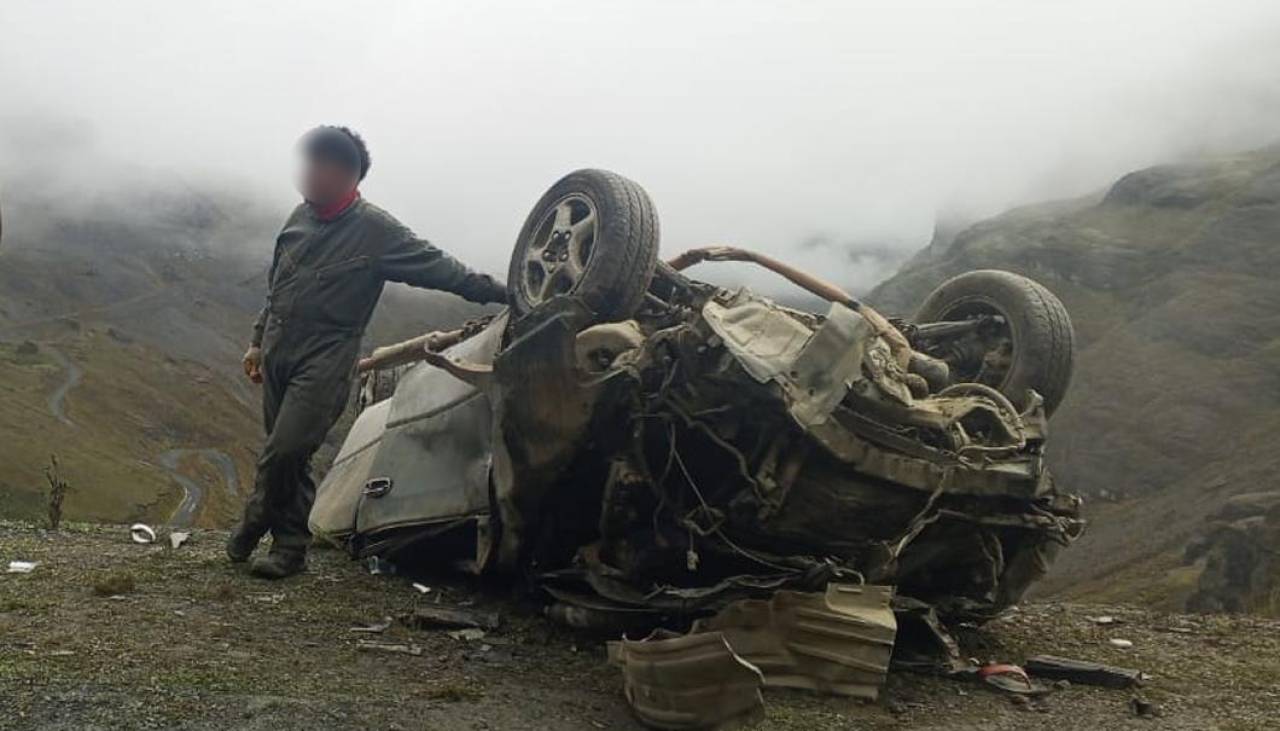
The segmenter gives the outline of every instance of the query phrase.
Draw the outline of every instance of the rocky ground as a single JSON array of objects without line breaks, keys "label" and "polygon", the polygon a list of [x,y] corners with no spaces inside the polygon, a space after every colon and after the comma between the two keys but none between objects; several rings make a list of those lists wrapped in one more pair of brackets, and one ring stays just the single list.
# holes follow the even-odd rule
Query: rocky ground
[{"label": "rocky ground", "polygon": [[[222,533],[199,530],[182,548],[134,545],[122,526],[74,526],[55,533],[16,524],[0,524],[0,559],[39,561],[30,574],[0,574],[0,728],[379,729],[638,729],[621,696],[621,673],[606,665],[603,641],[558,629],[502,585],[481,586],[456,578],[429,578],[430,593],[420,593],[403,577],[374,576],[336,551],[316,551],[308,574],[276,584],[257,581],[222,559]],[[792,692],[767,691],[763,729],[926,728],[1094,728],[1272,729],[1280,712],[1280,622],[1240,617],[1171,615],[1118,606],[1069,605],[1036,602],[960,638],[968,656],[1020,663],[1029,654],[1047,653],[1140,668],[1154,676],[1139,692],[1071,685],[1030,706],[972,684],[910,674],[892,674],[880,703],[869,704]],[[503,625],[481,638],[468,640],[394,623],[380,634],[351,631],[437,601],[499,611]],[[1137,694],[1159,706],[1160,718],[1136,719],[1129,705]],[[400,646],[409,652],[361,649],[361,640]],[[1130,650],[1111,646],[1112,638],[1131,640]]]}]

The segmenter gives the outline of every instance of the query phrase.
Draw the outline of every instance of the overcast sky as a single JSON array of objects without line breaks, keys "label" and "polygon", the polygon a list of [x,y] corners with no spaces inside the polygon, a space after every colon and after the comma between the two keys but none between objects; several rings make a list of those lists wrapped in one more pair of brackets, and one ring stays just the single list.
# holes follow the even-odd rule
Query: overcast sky
[{"label": "overcast sky", "polygon": [[433,240],[480,267],[502,273],[515,234],[536,197],[561,174],[582,166],[609,167],[644,184],[659,205],[665,256],[696,244],[734,243],[788,256],[862,290],[884,273],[806,239],[908,251],[926,243],[936,215],[983,216],[1024,202],[1089,193],[1129,169],[1199,154],[1257,146],[1280,139],[1280,2],[1239,0],[856,2],[662,0],[530,2],[249,2],[0,0],[0,143],[0,186],[21,185],[5,175],[88,139],[101,154],[138,165],[147,174],[227,179],[285,212],[291,203],[292,144],[299,134],[317,123],[346,123],[366,136],[375,162],[364,193]]}]

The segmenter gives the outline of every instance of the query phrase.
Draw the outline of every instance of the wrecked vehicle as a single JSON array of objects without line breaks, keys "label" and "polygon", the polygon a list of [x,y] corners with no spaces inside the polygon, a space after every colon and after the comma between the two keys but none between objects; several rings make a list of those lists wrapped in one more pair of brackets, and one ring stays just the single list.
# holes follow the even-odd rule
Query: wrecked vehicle
[{"label": "wrecked vehicle", "polygon": [[[764,256],[727,247],[698,249],[666,262],[658,260],[659,229],[653,203],[637,184],[609,172],[583,169],[560,180],[536,204],[519,234],[508,279],[510,308],[451,333],[435,333],[378,351],[362,365],[361,413],[319,490],[310,521],[313,532],[360,555],[520,576],[547,599],[551,615],[576,626],[623,628],[687,623],[748,599],[768,599],[781,591],[822,592],[830,585],[893,585],[894,608],[905,614],[926,610],[944,622],[988,620],[1015,602],[1083,528],[1078,497],[1059,490],[1043,461],[1047,419],[1065,395],[1072,367],[1072,329],[1063,305],[1038,283],[1008,272],[975,270],[940,285],[911,320],[889,320],[836,287]],[[698,262],[727,260],[760,263],[830,303],[820,314],[787,307],[743,289],[726,289],[688,278],[683,271]]]}]

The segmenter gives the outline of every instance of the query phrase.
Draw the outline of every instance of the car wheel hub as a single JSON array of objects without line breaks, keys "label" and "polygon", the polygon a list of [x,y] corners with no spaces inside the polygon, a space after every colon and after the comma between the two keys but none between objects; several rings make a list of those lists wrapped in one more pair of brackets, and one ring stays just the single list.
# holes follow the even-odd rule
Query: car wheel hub
[{"label": "car wheel hub", "polygon": [[544,302],[555,296],[570,293],[577,287],[589,263],[597,236],[598,220],[596,207],[590,199],[580,195],[569,195],[550,209],[539,225],[525,260],[523,285],[530,301],[536,304]]}]

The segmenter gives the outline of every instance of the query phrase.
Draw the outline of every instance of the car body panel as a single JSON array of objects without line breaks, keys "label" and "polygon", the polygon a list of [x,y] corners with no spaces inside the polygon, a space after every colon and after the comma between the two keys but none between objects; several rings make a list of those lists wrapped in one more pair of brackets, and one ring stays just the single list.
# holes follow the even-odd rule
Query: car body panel
[{"label": "car body panel", "polygon": [[[491,507],[489,492],[492,408],[487,395],[476,387],[424,362],[407,369],[391,398],[366,408],[359,416],[331,469],[319,488],[310,521],[314,533],[337,541],[354,534],[369,536],[404,527],[441,523],[488,514]],[[475,336],[444,351],[447,356],[471,362],[491,362],[500,346],[507,319],[504,314]]]}]

